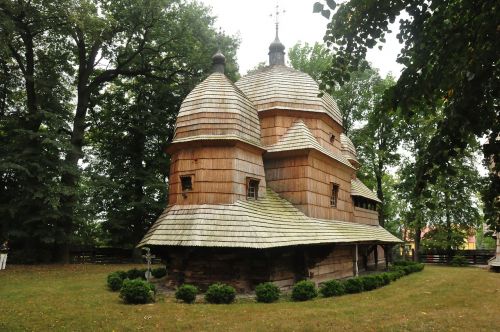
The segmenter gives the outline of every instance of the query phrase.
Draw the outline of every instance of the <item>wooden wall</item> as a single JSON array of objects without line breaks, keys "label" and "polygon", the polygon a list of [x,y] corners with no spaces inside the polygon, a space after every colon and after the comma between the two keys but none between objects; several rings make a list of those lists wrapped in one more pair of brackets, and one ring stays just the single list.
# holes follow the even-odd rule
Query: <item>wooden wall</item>
[{"label": "wooden wall", "polygon": [[[308,216],[315,218],[345,221],[353,221],[353,204],[351,194],[351,176],[355,174],[353,170],[338,162],[330,159],[314,151],[305,154],[277,159],[271,159],[265,158],[264,162],[266,178],[268,186],[293,204],[300,210]],[[337,207],[330,206],[331,189],[332,183],[339,184]]]},{"label": "wooden wall", "polygon": [[354,221],[358,223],[373,225],[379,225],[378,214],[378,213],[379,212],[368,209],[366,209],[358,207],[354,207],[353,213],[354,217]]},{"label": "wooden wall", "polygon": [[[234,144],[230,146],[197,146],[193,143],[190,148],[181,149],[172,154],[169,181],[169,205],[178,204],[182,205],[197,204],[217,204],[232,203],[239,199],[246,199],[247,177],[259,179],[259,196],[264,196],[266,185],[262,156],[259,150],[248,149],[242,144]],[[193,190],[183,193],[181,187],[180,176],[192,175]]]},{"label": "wooden wall", "polygon": [[317,245],[284,247],[261,250],[257,249],[229,248],[179,247],[161,247],[154,251],[166,261],[167,271],[166,286],[173,288],[184,283],[194,284],[204,291],[211,283],[220,282],[229,284],[236,288],[238,292],[247,292],[253,290],[259,283],[271,281],[283,290],[290,289],[298,280],[309,279],[319,284],[327,280],[345,278],[353,276],[353,245],[330,245]]},{"label": "wooden wall", "polygon": [[[283,110],[279,112],[275,110],[272,112],[263,112],[259,113],[261,126],[261,141],[263,145],[271,145],[276,143],[279,139],[292,125],[297,119],[302,119],[321,145],[332,152],[341,153],[340,133],[342,132],[342,127],[325,115],[308,112],[289,111]],[[329,141],[332,134],[336,136],[333,144]]]}]

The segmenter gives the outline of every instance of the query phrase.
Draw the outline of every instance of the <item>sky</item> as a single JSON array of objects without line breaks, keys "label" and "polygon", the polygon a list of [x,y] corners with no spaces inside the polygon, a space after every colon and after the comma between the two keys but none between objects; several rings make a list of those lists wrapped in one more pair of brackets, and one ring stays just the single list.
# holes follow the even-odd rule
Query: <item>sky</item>
[{"label": "sky", "polygon": [[[274,18],[270,14],[276,12],[276,1],[270,0],[199,0],[206,5],[212,7],[212,14],[218,18],[214,26],[221,28],[228,35],[239,35],[241,43],[237,56],[241,74],[245,74],[248,70],[253,68],[260,62],[268,62],[268,46],[274,40],[275,32]],[[313,4],[318,0],[279,0],[280,11],[285,10],[279,17],[279,38],[286,47],[286,51],[299,41],[311,44],[315,42],[322,42],[328,20],[319,14],[312,13]],[[374,67],[379,69],[380,73],[384,76],[391,72],[395,77],[399,77],[402,66],[395,61],[401,47],[396,38],[394,33],[386,37],[386,42],[381,51],[376,47],[368,53],[368,59]],[[397,22],[395,24],[391,31],[397,31]]]}]

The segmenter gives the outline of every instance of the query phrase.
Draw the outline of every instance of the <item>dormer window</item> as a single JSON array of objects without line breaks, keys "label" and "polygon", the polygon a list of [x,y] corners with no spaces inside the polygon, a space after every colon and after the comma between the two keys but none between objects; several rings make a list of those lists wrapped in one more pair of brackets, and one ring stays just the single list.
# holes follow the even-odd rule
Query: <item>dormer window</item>
[{"label": "dormer window", "polygon": [[183,192],[190,191],[192,190],[192,177],[191,175],[187,175],[185,176],[180,176],[181,183],[181,187]]},{"label": "dormer window", "polygon": [[337,207],[338,196],[339,190],[339,185],[334,183],[332,183],[331,192],[331,197],[330,202],[332,207]]},{"label": "dormer window", "polygon": [[257,199],[258,197],[258,190],[260,181],[256,179],[251,179],[251,178],[247,180],[247,199]]}]

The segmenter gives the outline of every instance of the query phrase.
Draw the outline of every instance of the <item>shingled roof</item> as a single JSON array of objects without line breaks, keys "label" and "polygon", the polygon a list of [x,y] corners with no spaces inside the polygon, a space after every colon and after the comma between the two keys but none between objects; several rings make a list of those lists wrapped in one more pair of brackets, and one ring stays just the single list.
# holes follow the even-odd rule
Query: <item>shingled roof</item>
[{"label": "shingled roof", "polygon": [[294,110],[323,113],[325,113],[335,121],[342,126],[342,119],[341,114],[335,102],[331,96],[326,93],[319,97],[320,91],[317,83],[307,74],[282,65],[273,65],[275,66],[266,67],[256,72],[242,77],[236,84],[254,104],[258,111],[273,109]]},{"label": "shingled roof", "polygon": [[266,196],[257,200],[241,200],[232,204],[218,205],[176,205],[167,208],[150,229],[138,246],[154,245],[171,246],[235,247],[244,248],[256,248],[260,249],[296,245],[336,243],[359,243],[363,242],[394,243],[402,242],[380,226],[367,225],[348,222],[335,221],[309,218],[287,201],[281,198],[273,190],[267,189]]},{"label": "shingled roof", "polygon": [[353,167],[345,157],[341,154],[333,152],[321,146],[305,123],[301,120],[296,120],[283,136],[279,140],[276,144],[266,147],[267,153],[298,150],[311,149],[318,151],[327,156],[353,169]]},{"label": "shingled roof", "polygon": [[357,153],[354,145],[347,135],[343,133],[341,133],[340,137],[342,152],[344,156],[348,159],[351,159],[358,163],[357,157]]},{"label": "shingled roof", "polygon": [[351,181],[351,195],[354,196],[360,196],[377,202],[382,203],[382,202],[373,191],[368,188],[365,184],[358,179],[357,178],[352,180]]},{"label": "shingled roof", "polygon": [[192,90],[184,100],[180,108],[176,123],[176,128],[173,143],[180,141],[197,140],[201,137],[212,137],[214,136],[231,137],[260,146],[260,126],[257,112],[251,101],[222,73],[215,72]]}]

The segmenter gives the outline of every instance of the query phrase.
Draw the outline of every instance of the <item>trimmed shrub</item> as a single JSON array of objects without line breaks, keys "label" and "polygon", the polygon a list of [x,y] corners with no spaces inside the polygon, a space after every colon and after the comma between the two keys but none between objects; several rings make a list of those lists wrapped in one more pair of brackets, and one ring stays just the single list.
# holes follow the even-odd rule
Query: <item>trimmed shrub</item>
[{"label": "trimmed shrub", "polygon": [[345,294],[346,291],[344,285],[340,282],[336,280],[330,280],[324,283],[323,283],[319,291],[324,297],[340,296],[344,294]]},{"label": "trimmed shrub", "polygon": [[231,286],[224,284],[220,283],[216,283],[209,286],[205,295],[205,299],[208,303],[219,304],[228,304],[233,302],[235,298],[236,294],[235,289]]},{"label": "trimmed shrub", "polygon": [[157,267],[159,268],[152,269],[151,272],[152,276],[158,279],[164,277],[167,273],[167,271],[165,267]]},{"label": "trimmed shrub", "polygon": [[141,269],[133,268],[135,269],[128,270],[127,273],[127,278],[133,280],[133,279],[137,279],[139,278],[145,280],[145,274],[147,270],[148,269]]},{"label": "trimmed shrub", "polygon": [[383,273],[379,275],[380,279],[381,277],[382,285],[386,285],[390,284],[391,280],[391,276],[390,278],[389,273]]},{"label": "trimmed shrub", "polygon": [[255,289],[256,297],[257,302],[270,303],[274,302],[278,300],[280,295],[280,291],[278,287],[274,284],[270,282],[260,283]]},{"label": "trimmed shrub", "polygon": [[198,291],[197,287],[194,286],[189,284],[183,284],[177,289],[175,293],[175,297],[177,300],[181,300],[186,303],[190,304],[195,302]]},{"label": "trimmed shrub", "polygon": [[408,261],[402,260],[400,261],[394,261],[393,264],[395,266],[407,266],[417,264],[417,263],[413,261]]},{"label": "trimmed shrub", "polygon": [[113,291],[117,291],[121,289],[123,282],[124,278],[122,278],[122,276],[118,271],[110,273],[107,277],[107,284],[110,290]]},{"label": "trimmed shrub", "polygon": [[120,296],[126,303],[135,304],[142,304],[152,302],[154,301],[155,287],[151,284],[146,281],[139,279],[134,279],[132,280],[128,279],[124,279],[122,287],[120,292]]},{"label": "trimmed shrub", "polygon": [[306,280],[302,280],[297,283],[293,286],[292,295],[291,295],[293,300],[298,301],[306,301],[314,298],[318,296],[318,292],[315,283],[311,281]]},{"label": "trimmed shrub", "polygon": [[363,290],[363,283],[360,279],[359,277],[354,277],[356,278],[348,279],[343,282],[345,287],[346,293],[350,294],[362,292]]},{"label": "trimmed shrub", "polygon": [[363,290],[366,291],[374,290],[375,289],[379,287],[380,287],[379,280],[379,278],[375,275],[369,275],[358,278],[361,280],[363,286]]}]

